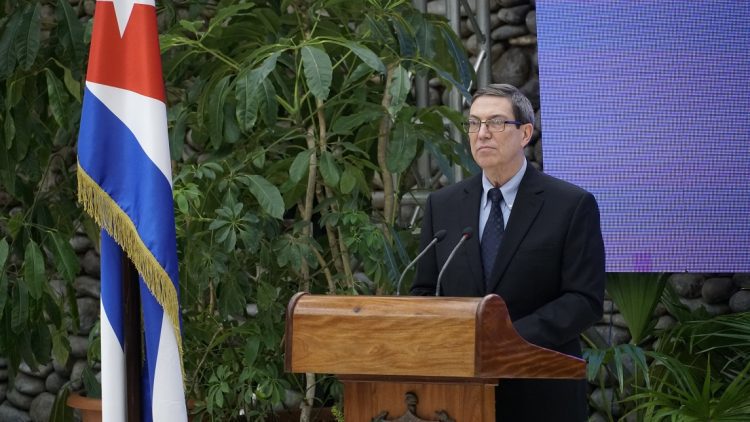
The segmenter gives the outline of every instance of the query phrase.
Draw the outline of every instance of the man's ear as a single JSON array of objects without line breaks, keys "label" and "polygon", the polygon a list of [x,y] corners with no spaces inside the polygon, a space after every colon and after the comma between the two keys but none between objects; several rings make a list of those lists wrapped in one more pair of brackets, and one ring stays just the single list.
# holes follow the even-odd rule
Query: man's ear
[{"label": "man's ear", "polygon": [[523,124],[521,128],[523,132],[523,146],[525,147],[530,142],[533,132],[533,125],[530,123]]}]

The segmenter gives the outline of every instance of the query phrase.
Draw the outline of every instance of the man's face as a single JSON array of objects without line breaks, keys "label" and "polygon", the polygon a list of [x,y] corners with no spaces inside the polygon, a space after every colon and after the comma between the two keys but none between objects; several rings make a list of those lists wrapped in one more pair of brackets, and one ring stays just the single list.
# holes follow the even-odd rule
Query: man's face
[{"label": "man's face", "polygon": [[[531,124],[522,125],[518,128],[512,124],[506,124],[503,132],[490,132],[485,124],[481,124],[478,132],[469,134],[472,155],[477,164],[485,171],[491,173],[502,173],[504,168],[517,169],[524,156],[523,150],[530,140],[533,129]],[[490,119],[515,120],[510,100],[506,98],[493,96],[482,96],[475,99],[470,109],[470,118],[483,121]]]}]

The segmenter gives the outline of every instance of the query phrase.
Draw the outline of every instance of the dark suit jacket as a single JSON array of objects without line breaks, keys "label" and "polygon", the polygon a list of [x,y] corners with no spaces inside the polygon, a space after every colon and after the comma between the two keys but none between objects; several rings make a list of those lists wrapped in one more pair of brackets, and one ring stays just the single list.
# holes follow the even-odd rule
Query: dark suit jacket
[{"label": "dark suit jacket", "polygon": [[[465,227],[473,227],[474,233],[446,269],[441,284],[441,294],[445,296],[482,296],[495,292],[505,300],[516,331],[530,343],[580,357],[579,334],[601,318],[604,289],[604,248],[600,228],[598,205],[593,195],[576,186],[544,174],[528,165],[521,182],[487,288],[483,276],[478,232],[479,210],[482,188],[481,174],[433,193],[427,198],[420,242],[423,248],[438,230],[448,230],[447,237],[421,260],[411,292],[416,295],[434,295],[439,271]],[[498,389],[498,420],[523,421],[567,420],[579,422],[587,418],[586,381],[518,380],[502,380]]]}]

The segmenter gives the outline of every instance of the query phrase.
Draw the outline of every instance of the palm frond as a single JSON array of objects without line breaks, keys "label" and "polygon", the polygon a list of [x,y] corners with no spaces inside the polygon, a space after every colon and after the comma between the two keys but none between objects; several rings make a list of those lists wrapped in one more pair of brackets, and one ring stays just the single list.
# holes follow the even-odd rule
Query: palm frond
[{"label": "palm frond", "polygon": [[663,274],[659,275],[647,273],[613,273],[608,275],[606,285],[609,294],[617,305],[629,328],[633,344],[640,344],[642,340],[648,336],[654,327],[653,312],[662,295],[667,277]]}]

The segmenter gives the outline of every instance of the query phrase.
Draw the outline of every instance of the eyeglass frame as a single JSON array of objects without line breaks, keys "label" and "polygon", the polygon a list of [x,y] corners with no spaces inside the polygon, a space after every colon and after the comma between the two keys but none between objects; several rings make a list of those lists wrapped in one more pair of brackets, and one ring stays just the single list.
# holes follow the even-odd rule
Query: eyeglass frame
[{"label": "eyeglass frame", "polygon": [[[463,122],[462,125],[467,133],[478,133],[481,129],[482,124],[484,124],[488,131],[492,133],[499,133],[505,131],[505,125],[509,124],[513,124],[519,126],[525,124],[525,123],[515,120],[502,120],[498,118],[492,118],[482,121],[483,120],[478,120],[479,125],[476,131],[472,132],[469,126],[471,122],[468,120]],[[488,124],[489,121],[493,121],[496,123],[502,122],[502,130],[491,130]]]}]

